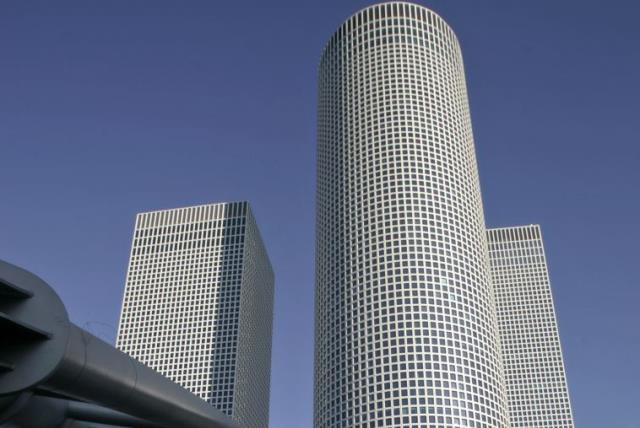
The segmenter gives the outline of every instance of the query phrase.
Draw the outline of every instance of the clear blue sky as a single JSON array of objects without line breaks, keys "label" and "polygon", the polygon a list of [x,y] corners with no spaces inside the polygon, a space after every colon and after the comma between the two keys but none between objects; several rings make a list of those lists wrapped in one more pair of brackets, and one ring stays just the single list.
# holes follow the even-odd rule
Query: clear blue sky
[{"label": "clear blue sky", "polygon": [[[38,273],[59,291],[74,321],[110,341],[114,340],[134,219],[136,212],[229,200],[250,200],[257,217],[277,275],[272,381],[271,425],[275,428],[311,427],[312,411],[315,105],[316,69],[323,44],[337,25],[369,1],[166,1],[162,0],[56,1],[3,0],[0,5],[0,257]],[[456,31],[463,47],[488,226],[541,223],[545,237],[575,416],[578,428],[639,428],[637,410],[640,403],[640,276],[638,272],[640,232],[640,5],[634,1],[553,0],[523,1],[435,0],[421,3],[440,13]]]}]

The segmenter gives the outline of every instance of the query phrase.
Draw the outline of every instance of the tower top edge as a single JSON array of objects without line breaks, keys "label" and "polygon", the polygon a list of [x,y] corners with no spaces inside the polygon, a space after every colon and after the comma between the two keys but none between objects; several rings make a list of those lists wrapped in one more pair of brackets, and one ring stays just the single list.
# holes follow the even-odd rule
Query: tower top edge
[{"label": "tower top edge", "polygon": [[[386,1],[373,4],[363,8],[353,13],[343,20],[332,33],[323,47],[322,52],[324,54],[333,37],[339,32],[341,28],[348,24],[348,22],[360,15],[361,15],[370,10],[375,9],[381,10],[384,7],[388,5],[405,5],[425,10],[430,13],[443,23],[454,35],[457,40],[457,37],[454,30],[442,16],[433,10],[416,2],[404,1]],[[406,17],[403,14],[401,17]]]},{"label": "tower top edge", "polygon": [[199,209],[237,205],[242,206],[246,206],[248,210],[251,208],[249,201],[245,200],[237,200],[231,201],[216,202],[201,204],[185,206],[170,208],[153,210],[149,211],[140,212],[135,215],[138,217],[143,217],[161,213],[166,213],[184,211],[191,211]]},{"label": "tower top edge", "polygon": [[348,16],[344,21],[338,28],[351,19],[359,14],[360,14],[371,9],[380,8],[384,6],[397,4],[400,5],[407,5],[412,6],[423,9],[430,12],[446,22],[439,14],[432,9],[425,6],[417,2],[412,1],[394,0],[389,1],[385,1],[374,3],[370,5],[360,9]]},{"label": "tower top edge", "polygon": [[541,226],[538,224],[529,224],[525,225],[517,225],[509,226],[497,227],[487,228],[487,232],[491,233],[503,230],[515,230],[532,229],[536,229],[540,230]]}]

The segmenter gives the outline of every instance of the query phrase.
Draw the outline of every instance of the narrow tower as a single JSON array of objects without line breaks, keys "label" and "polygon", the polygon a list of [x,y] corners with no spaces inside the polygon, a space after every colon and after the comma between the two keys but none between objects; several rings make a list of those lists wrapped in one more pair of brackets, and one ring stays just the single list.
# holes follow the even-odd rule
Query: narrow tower
[{"label": "narrow tower", "polygon": [[137,214],[117,340],[118,348],[197,395],[236,420],[240,426],[248,428],[267,428],[268,424],[274,278],[270,262],[248,202],[212,204]]},{"label": "narrow tower", "polygon": [[573,428],[573,421],[561,347],[541,231],[538,225],[489,229],[488,236],[492,275],[496,295],[498,322],[501,340],[511,428]]},{"label": "narrow tower", "polygon": [[461,51],[454,32],[437,14],[416,4],[394,2],[372,6],[353,15],[333,34],[323,51],[319,67],[317,168],[316,263],[315,427],[452,427],[503,428],[507,426],[506,400],[493,289],[490,278],[486,233]]}]

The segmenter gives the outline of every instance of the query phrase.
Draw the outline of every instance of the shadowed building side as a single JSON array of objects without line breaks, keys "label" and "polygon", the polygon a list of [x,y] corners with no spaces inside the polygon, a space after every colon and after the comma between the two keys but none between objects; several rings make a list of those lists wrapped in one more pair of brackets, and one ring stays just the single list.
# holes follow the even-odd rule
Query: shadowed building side
[{"label": "shadowed building side", "polygon": [[248,206],[246,216],[240,309],[239,334],[236,368],[236,379],[234,417],[241,426],[268,428],[269,414],[270,376],[274,294],[274,274],[254,217]]}]

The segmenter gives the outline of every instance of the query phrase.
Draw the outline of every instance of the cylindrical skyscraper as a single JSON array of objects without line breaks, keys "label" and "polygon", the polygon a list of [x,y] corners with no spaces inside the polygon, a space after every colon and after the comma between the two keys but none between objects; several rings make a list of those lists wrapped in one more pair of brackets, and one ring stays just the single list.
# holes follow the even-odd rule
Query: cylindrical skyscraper
[{"label": "cylindrical skyscraper", "polygon": [[353,15],[333,35],[324,49],[319,68],[319,83],[317,168],[315,427],[452,427],[503,428],[507,426],[506,404],[493,292],[490,281],[486,234],[461,52],[454,32],[438,15],[416,4],[394,2],[372,6]]}]

